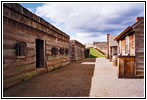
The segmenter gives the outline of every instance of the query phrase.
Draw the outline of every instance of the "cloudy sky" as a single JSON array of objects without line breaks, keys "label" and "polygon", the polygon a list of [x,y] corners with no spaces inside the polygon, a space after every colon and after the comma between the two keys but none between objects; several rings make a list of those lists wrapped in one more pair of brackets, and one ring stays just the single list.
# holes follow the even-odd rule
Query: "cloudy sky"
[{"label": "cloudy sky", "polygon": [[119,3],[114,2],[108,3],[104,2],[51,2],[49,3],[20,3],[20,4],[34,13],[39,16],[43,18],[47,21],[63,31],[64,32],[69,35],[71,39],[75,39],[83,43],[83,44],[87,43],[91,43],[94,41],[106,41],[106,34],[108,33],[117,35],[121,33],[126,27],[135,23],[136,21],[136,17],[140,16],[144,16],[144,3],[124,3],[117,2]]}]

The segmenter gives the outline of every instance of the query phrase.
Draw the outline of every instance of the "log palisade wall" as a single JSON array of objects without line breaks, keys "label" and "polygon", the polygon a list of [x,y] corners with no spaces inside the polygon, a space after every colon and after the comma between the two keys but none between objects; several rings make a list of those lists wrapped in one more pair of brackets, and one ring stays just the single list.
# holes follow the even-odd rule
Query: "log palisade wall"
[{"label": "log palisade wall", "polygon": [[[47,22],[41,18],[32,13],[18,4],[14,3],[4,3],[3,6],[3,84],[4,88],[7,88],[18,83],[29,79],[35,76],[45,72],[50,71],[52,70],[70,63],[70,59],[68,51],[69,49],[69,36],[52,25]],[[40,69],[36,68],[36,39],[39,39],[43,41],[43,60],[43,64],[40,68]],[[25,53],[24,56],[17,56],[16,53],[16,44],[18,43],[22,43],[24,44],[24,48],[23,48]],[[66,49],[67,51],[66,53],[60,54],[59,50],[60,48],[64,49],[62,51]],[[53,47],[56,48],[56,55],[53,55],[53,50],[52,52]]]},{"label": "log palisade wall", "polygon": [[77,61],[81,59],[85,58],[85,52],[84,54],[85,50],[85,46],[79,42],[75,40],[70,40],[70,57],[71,61]]}]

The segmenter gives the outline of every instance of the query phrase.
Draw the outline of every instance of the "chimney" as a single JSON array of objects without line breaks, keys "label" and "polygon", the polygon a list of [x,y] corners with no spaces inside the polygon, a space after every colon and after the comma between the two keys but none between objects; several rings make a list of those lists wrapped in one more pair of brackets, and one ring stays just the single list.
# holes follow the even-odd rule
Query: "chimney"
[{"label": "chimney", "polygon": [[144,19],[144,17],[137,17],[136,20],[136,22],[141,21],[139,20]]},{"label": "chimney", "polygon": [[109,59],[109,38],[110,34],[107,34],[107,59]]}]

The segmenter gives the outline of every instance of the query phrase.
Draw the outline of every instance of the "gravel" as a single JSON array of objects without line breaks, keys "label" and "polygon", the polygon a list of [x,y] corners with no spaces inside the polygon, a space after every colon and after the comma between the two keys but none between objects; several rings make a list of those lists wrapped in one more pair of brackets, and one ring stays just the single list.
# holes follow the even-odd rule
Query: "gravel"
[{"label": "gravel", "polygon": [[90,96],[93,97],[144,97],[144,79],[132,79],[122,78],[118,78],[117,71],[118,73],[118,67],[112,65],[112,62],[108,62],[110,61],[104,58],[97,58],[96,61],[95,69],[94,71],[94,75],[92,79],[92,83],[90,92]]}]

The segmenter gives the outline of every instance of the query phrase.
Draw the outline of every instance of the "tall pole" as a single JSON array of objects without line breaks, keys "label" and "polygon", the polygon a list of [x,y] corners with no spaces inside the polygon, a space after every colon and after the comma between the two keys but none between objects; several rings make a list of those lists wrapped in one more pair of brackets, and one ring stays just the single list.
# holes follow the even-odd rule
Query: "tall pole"
[{"label": "tall pole", "polygon": [[110,34],[108,32],[107,37],[107,59],[109,59],[109,40],[110,36],[109,38]]}]

